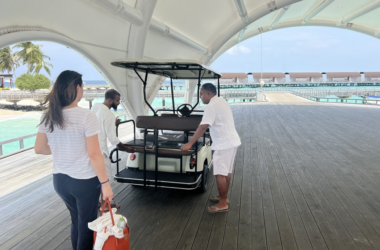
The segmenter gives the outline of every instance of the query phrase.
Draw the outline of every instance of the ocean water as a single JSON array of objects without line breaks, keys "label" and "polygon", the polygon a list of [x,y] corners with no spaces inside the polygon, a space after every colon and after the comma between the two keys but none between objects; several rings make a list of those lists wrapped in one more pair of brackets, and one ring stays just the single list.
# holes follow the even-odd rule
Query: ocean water
[{"label": "ocean water", "polygon": [[[25,115],[17,117],[4,121],[0,121],[0,141],[11,139],[35,133],[37,133],[38,129],[37,127],[40,121],[41,115],[35,112],[34,111],[33,115]],[[14,142],[3,145],[3,154],[7,154],[16,151],[20,149],[19,141]],[[24,148],[29,147],[34,145],[36,137],[32,137],[24,140]],[[153,102],[153,106],[155,109],[162,106],[162,98],[155,98]],[[176,107],[177,107],[184,102],[184,98],[175,98],[175,103]],[[119,106],[117,111],[112,110],[115,115],[120,115],[125,113],[123,109]],[[93,103],[101,103],[105,100],[102,98],[98,98],[93,101]],[[165,98],[166,104],[171,106],[172,102],[171,98]],[[121,120],[125,120],[125,118],[121,118]],[[130,119],[127,116],[126,119]]]},{"label": "ocean water", "polygon": [[[11,139],[25,135],[31,134],[37,132],[37,125],[39,124],[40,116],[36,114],[34,115],[27,115],[19,117],[5,121],[0,122],[0,141]],[[3,146],[3,153],[6,154],[20,149],[19,142],[13,142]],[[274,91],[296,89],[300,90],[304,90],[310,88],[316,88],[314,87],[296,87],[292,88],[288,87],[285,88],[281,87],[272,87],[270,88],[264,88],[264,91]],[[347,89],[379,89],[380,91],[380,86],[371,87],[367,86],[359,87],[355,86],[353,87],[329,87],[334,90],[339,89],[343,90]],[[156,109],[162,106],[162,99],[160,96],[159,98],[155,98],[152,104],[153,108]],[[35,141],[35,137],[24,140],[24,146],[28,147],[33,145]],[[175,98],[175,104],[176,108],[180,105],[184,103],[184,98]],[[172,102],[172,98],[165,98],[165,103],[166,107],[171,109]],[[107,83],[104,81],[84,81],[88,84],[97,84],[101,85]],[[355,101],[349,99],[363,99],[360,97],[355,97],[348,98],[348,103],[355,103]],[[123,114],[124,112],[120,105],[119,108],[115,113],[117,115]],[[99,103],[103,102],[104,98],[98,98],[93,101],[93,103]],[[175,84],[182,83],[182,81],[174,81]],[[235,100],[235,103],[241,102],[243,100]],[[234,103],[234,100],[229,100],[229,103]],[[321,99],[320,101],[325,101],[326,103],[327,99]],[[337,102],[334,100],[329,100],[329,102]],[[331,98],[337,98],[334,96],[328,96]],[[202,106],[202,102],[200,101],[199,105]],[[326,89],[326,87],[320,87]]]},{"label": "ocean water", "polygon": [[[35,114],[33,115],[24,115],[24,116],[0,122],[0,141],[2,141],[10,139],[35,133],[38,131],[37,127],[40,121],[40,114]],[[3,145],[3,154],[7,154],[15,151],[21,149],[18,141]],[[33,146],[35,141],[35,136],[24,140],[24,147],[28,147]]]}]

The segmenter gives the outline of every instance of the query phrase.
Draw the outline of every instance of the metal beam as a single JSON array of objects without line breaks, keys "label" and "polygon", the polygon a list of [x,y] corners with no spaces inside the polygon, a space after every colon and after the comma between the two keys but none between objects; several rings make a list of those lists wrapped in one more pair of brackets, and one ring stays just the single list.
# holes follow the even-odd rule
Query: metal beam
[{"label": "metal beam", "polygon": [[248,27],[244,27],[239,33],[237,40],[237,43],[239,43],[243,38],[245,32],[247,28]]},{"label": "metal beam", "polygon": [[373,3],[368,5],[363,8],[359,10],[354,12],[348,16],[339,21],[339,22],[335,25],[340,26],[344,25],[357,18],[374,10],[380,7],[380,1],[377,1]]},{"label": "metal beam", "polygon": [[135,25],[140,26],[143,24],[143,17],[142,13],[129,5],[125,3],[121,0],[90,0],[93,2],[99,5],[107,10],[113,14],[122,18]]},{"label": "metal beam", "polygon": [[274,28],[274,27],[282,17],[288,9],[289,9],[290,5],[283,7],[282,9],[278,10],[271,22],[270,21],[269,28],[270,30]]},{"label": "metal beam", "polygon": [[319,13],[334,1],[335,0],[323,0],[315,9],[311,10],[307,16],[302,20],[301,24],[306,24],[308,21]]},{"label": "metal beam", "polygon": [[248,23],[249,20],[248,17],[246,9],[244,2],[244,0],[234,0],[235,4],[236,7],[241,18],[244,23]]},{"label": "metal beam", "polygon": [[[143,25],[144,17],[141,11],[134,8],[125,3],[121,0],[90,0],[93,2],[101,6],[115,15],[120,17],[134,25],[139,27]],[[205,55],[211,55],[208,50],[208,49],[195,42],[163,23],[152,18],[149,25],[149,29],[158,33],[164,36],[167,36],[187,46],[192,48]]]},{"label": "metal beam", "polygon": [[177,31],[171,28],[165,24],[152,18],[149,28],[149,29],[158,33],[164,36],[167,36],[179,42],[192,48],[205,55],[210,55],[208,49],[199,44],[192,40],[181,34]]}]

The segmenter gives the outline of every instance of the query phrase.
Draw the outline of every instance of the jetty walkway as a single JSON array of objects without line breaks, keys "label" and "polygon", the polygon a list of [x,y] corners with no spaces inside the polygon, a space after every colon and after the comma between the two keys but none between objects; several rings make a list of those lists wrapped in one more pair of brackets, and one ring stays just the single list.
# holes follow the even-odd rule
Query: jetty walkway
[{"label": "jetty walkway", "polygon": [[[197,249],[282,249],[321,250],[380,249],[380,130],[379,107],[359,105],[331,104],[314,102],[286,93],[267,93],[268,102],[232,105],[237,129],[243,141],[237,153],[230,193],[230,209],[228,213],[210,214],[206,208],[211,205],[209,198],[217,194],[214,178],[209,178],[209,190],[205,193],[165,189],[145,189],[124,184],[113,184],[116,201],[121,205],[121,212],[127,217],[131,230],[131,249]],[[0,249],[70,249],[70,224],[69,213],[53,189],[52,176],[48,175],[0,198]],[[27,156],[23,153],[13,158],[18,161]],[[0,160],[0,172],[5,162]],[[124,162],[127,154],[120,154]],[[13,187],[11,183],[1,189]]]}]

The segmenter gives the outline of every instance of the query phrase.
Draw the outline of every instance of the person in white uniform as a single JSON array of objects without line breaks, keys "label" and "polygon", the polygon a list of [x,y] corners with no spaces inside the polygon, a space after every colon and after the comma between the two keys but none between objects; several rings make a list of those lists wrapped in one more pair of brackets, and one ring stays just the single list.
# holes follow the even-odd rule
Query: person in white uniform
[{"label": "person in white uniform", "polygon": [[[98,137],[101,150],[104,160],[107,173],[110,182],[111,184],[114,180],[112,172],[111,163],[109,157],[109,152],[107,142],[107,138],[113,146],[117,146],[121,150],[125,151],[129,148],[122,144],[116,135],[116,125],[120,122],[110,110],[112,108],[116,111],[118,106],[120,103],[120,95],[115,89],[111,89],[106,91],[105,96],[105,101],[102,103],[97,103],[93,105],[91,109],[96,115],[99,122],[100,130]],[[111,206],[118,208],[120,207],[111,200]],[[130,151],[133,149],[131,147]]]},{"label": "person in white uniform", "polygon": [[212,140],[211,150],[214,150],[213,161],[214,174],[216,178],[219,196],[209,199],[214,202],[218,202],[217,204],[208,208],[208,211],[213,213],[220,212],[228,212],[229,204],[227,197],[237,149],[241,144],[240,138],[235,128],[232,112],[228,102],[218,96],[214,85],[210,83],[206,83],[202,87],[200,94],[201,99],[204,104],[208,104],[205,108],[202,120],[199,126],[190,142],[181,147],[181,150],[185,151],[190,150],[192,146],[206,131],[209,127]]}]

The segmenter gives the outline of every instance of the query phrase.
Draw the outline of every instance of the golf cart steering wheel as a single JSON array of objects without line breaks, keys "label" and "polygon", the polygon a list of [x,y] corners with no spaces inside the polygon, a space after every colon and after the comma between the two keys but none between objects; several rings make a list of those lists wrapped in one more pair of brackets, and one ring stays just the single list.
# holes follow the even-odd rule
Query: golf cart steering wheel
[{"label": "golf cart steering wheel", "polygon": [[177,110],[178,116],[182,117],[186,117],[190,116],[191,112],[191,110],[194,108],[189,104],[180,104],[182,105],[178,106]]}]

